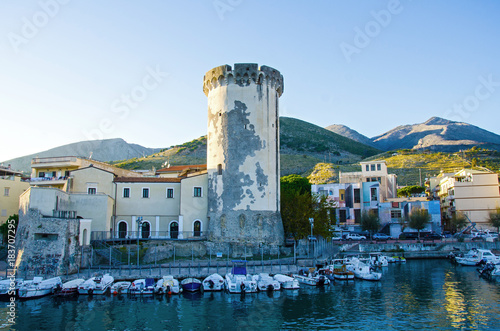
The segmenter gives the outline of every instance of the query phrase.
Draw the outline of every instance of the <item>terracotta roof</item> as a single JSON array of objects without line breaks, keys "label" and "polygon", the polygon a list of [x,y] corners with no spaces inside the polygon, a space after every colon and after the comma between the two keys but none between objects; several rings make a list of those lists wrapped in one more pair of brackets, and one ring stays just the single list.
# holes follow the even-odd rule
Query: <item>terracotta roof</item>
[{"label": "terracotta roof", "polygon": [[155,177],[118,177],[113,181],[116,182],[136,182],[141,183],[139,182],[148,183],[156,183],[154,182],[163,183],[161,182],[170,183],[179,183],[181,182],[181,178],[175,178]]},{"label": "terracotta roof", "polygon": [[207,165],[205,164],[200,164],[198,165],[184,165],[172,166],[165,168],[163,168],[156,171],[159,172],[179,172],[185,170],[192,169],[196,169],[203,170],[207,168]]}]

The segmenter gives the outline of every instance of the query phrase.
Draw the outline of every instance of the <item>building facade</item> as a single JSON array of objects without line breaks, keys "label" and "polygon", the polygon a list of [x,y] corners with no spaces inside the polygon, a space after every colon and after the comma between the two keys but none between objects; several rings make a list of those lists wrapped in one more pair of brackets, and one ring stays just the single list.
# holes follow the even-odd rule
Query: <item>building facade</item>
[{"label": "building facade", "polygon": [[22,178],[22,173],[14,170],[9,167],[0,166],[0,225],[5,223],[9,216],[19,213],[19,196],[29,187],[29,183]]}]

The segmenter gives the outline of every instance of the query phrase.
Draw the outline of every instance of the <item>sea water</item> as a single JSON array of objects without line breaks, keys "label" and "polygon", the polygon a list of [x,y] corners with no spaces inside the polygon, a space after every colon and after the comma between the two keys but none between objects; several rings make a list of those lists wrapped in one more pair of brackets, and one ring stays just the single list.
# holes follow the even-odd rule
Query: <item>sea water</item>
[{"label": "sea water", "polygon": [[82,296],[72,299],[61,299],[50,297],[16,303],[16,324],[8,324],[7,303],[0,303],[1,326],[15,330],[235,330],[298,330],[321,329],[358,330],[500,330],[500,281],[489,281],[479,277],[475,267],[456,266],[445,260],[411,260],[403,264],[394,264],[384,267],[382,281],[374,282],[358,280],[346,282],[339,282],[320,288],[301,285],[300,290],[250,294],[206,293],[186,294],[157,297],[99,296]]}]

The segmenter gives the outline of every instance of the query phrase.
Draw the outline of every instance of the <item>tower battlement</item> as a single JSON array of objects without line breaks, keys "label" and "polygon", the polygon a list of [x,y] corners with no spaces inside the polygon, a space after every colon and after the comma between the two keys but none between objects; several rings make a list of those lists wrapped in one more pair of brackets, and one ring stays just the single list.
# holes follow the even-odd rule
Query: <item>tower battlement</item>
[{"label": "tower battlement", "polygon": [[210,70],[205,74],[204,79],[203,90],[206,97],[211,90],[221,86],[226,86],[229,84],[236,84],[240,86],[247,86],[251,83],[258,84],[268,84],[278,92],[279,96],[281,96],[284,90],[283,77],[277,69],[263,65],[259,67],[257,63],[234,63],[234,69],[229,65],[224,65],[216,67]]}]

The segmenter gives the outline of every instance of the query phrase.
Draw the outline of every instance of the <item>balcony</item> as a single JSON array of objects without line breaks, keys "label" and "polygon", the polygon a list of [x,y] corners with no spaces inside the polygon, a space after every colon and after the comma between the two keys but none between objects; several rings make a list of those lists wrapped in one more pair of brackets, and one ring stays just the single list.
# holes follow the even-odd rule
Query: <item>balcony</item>
[{"label": "balcony", "polygon": [[82,162],[76,157],[47,157],[45,158],[33,158],[31,162],[31,168],[52,168],[56,167],[61,168],[73,167],[78,168]]},{"label": "balcony", "polygon": [[63,176],[61,177],[40,177],[30,178],[29,182],[31,186],[53,186],[64,185],[69,177]]},{"label": "balcony", "polygon": [[119,231],[119,233],[106,231],[91,231],[91,241],[102,241],[125,242],[149,240],[207,240],[209,232],[207,231]]}]

